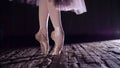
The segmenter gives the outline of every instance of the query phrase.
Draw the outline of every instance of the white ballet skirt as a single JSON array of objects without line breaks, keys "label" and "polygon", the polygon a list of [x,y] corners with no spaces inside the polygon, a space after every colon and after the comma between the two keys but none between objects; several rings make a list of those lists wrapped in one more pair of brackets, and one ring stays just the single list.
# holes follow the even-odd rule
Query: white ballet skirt
[{"label": "white ballet skirt", "polygon": [[73,0],[71,4],[68,6],[59,6],[55,9],[57,9],[61,11],[72,11],[76,13],[78,15],[79,14],[83,14],[81,13],[87,12],[86,5],[85,6],[85,1],[83,0]]},{"label": "white ballet skirt", "polygon": [[[56,9],[62,11],[72,11],[76,13],[78,15],[79,14],[83,14],[81,13],[87,12],[86,5],[85,6],[85,1],[83,0],[72,0],[72,3],[68,6],[64,6],[60,5],[62,6],[57,6]],[[8,0],[11,1],[18,1],[24,3],[30,4],[34,5],[39,6],[39,0]]]}]

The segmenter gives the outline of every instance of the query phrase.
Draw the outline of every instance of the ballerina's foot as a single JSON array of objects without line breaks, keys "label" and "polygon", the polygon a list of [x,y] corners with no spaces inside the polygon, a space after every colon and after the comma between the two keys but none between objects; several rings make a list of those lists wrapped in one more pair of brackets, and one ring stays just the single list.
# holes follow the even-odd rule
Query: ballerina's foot
[{"label": "ballerina's foot", "polygon": [[64,44],[64,33],[61,31],[54,31],[51,33],[51,37],[52,39],[55,43],[52,53],[52,55],[60,55],[62,48]]},{"label": "ballerina's foot", "polygon": [[35,39],[40,43],[41,55],[42,53],[45,57],[48,53],[50,48],[49,46],[49,42],[46,34],[46,37],[45,35],[41,33],[37,33],[35,35]]}]

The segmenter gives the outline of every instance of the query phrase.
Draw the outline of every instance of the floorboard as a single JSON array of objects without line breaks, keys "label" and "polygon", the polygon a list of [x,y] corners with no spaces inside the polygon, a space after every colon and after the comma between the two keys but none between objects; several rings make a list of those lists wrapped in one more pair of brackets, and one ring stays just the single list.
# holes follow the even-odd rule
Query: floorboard
[{"label": "floorboard", "polygon": [[25,48],[9,49],[4,49],[0,50],[0,68],[57,68],[55,67],[60,68],[120,68],[120,39],[115,39],[117,40],[109,40],[105,41],[91,42],[79,43],[69,44],[65,44],[63,48],[62,52],[60,56],[56,56],[52,57],[51,56],[47,57],[44,57],[44,56],[40,54],[40,48],[38,47],[29,47]]}]

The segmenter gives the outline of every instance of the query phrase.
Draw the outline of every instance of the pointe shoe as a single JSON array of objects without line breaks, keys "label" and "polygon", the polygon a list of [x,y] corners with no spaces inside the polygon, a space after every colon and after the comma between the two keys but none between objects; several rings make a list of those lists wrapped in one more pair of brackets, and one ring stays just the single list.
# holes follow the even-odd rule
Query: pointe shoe
[{"label": "pointe shoe", "polygon": [[41,33],[36,33],[35,35],[35,39],[40,43],[41,49],[40,47],[41,51],[41,54],[46,55],[49,53],[49,49],[50,49],[49,45],[49,41],[48,41],[47,37],[40,32]]},{"label": "pointe shoe", "polygon": [[62,50],[63,44],[64,46],[64,34],[58,32],[58,33],[54,31],[51,33],[51,37],[52,39],[55,43],[54,47],[52,51],[52,55],[60,55],[60,54]]}]

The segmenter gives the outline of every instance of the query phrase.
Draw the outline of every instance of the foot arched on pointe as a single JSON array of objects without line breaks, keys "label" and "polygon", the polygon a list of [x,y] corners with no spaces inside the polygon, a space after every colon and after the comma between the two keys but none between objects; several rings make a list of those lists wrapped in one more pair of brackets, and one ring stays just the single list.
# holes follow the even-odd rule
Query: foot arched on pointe
[{"label": "foot arched on pointe", "polygon": [[47,35],[45,35],[41,32],[37,32],[35,35],[35,39],[40,43],[41,54],[46,55],[48,54],[50,49],[49,42]]},{"label": "foot arched on pointe", "polygon": [[62,49],[64,44],[64,32],[60,31],[55,31],[55,30],[51,33],[51,37],[52,39],[55,43],[52,53],[52,55],[60,55]]}]

